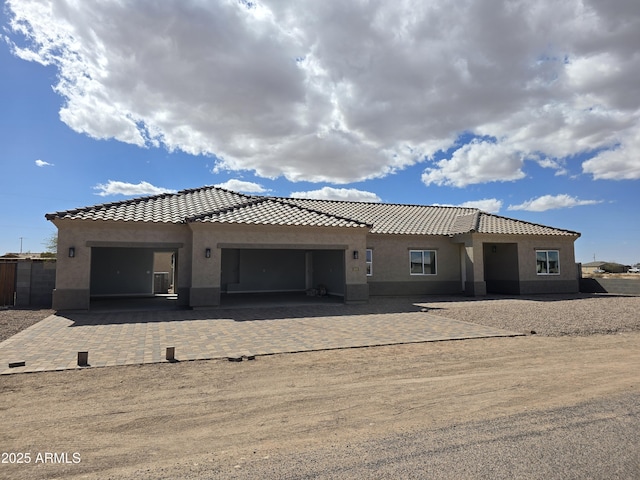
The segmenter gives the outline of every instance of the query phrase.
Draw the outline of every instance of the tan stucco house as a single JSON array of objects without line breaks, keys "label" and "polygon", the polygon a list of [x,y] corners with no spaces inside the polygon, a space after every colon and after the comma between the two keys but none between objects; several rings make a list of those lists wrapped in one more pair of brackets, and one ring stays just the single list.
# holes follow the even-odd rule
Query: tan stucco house
[{"label": "tan stucco house", "polygon": [[192,307],[219,306],[222,296],[242,292],[303,292],[320,287],[329,294],[342,297],[345,302],[362,302],[375,295],[451,294],[482,295],[489,293],[524,294],[578,292],[574,245],[579,233],[490,214],[471,208],[371,203],[267,197],[242,194],[211,186],[46,214],[58,229],[58,264],[53,309],[89,309],[91,298],[154,294],[154,261],[160,253],[171,257],[172,284],[180,305]]},{"label": "tan stucco house", "polygon": [[581,271],[583,275],[589,275],[595,273],[601,273],[602,269],[601,267],[607,263],[603,261],[593,261],[595,262],[583,263],[581,266]]}]

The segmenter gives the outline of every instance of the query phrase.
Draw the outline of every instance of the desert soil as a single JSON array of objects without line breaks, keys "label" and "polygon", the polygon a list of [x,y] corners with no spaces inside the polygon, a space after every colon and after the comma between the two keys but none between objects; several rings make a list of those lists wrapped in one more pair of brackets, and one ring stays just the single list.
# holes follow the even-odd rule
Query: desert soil
[{"label": "desert soil", "polygon": [[[600,405],[598,412],[590,412],[593,422],[620,419],[635,433],[640,395],[640,330],[637,326],[640,298],[636,297],[585,298],[596,313],[582,324],[606,322],[607,306],[618,312],[612,329],[554,328],[553,312],[576,311],[578,299],[525,304],[519,301],[458,302],[429,306],[441,314],[468,320],[475,315],[480,323],[508,323],[508,318],[531,318],[522,330],[532,325],[542,333],[519,337],[426,343],[266,356],[243,362],[204,361],[0,376],[1,451],[22,456],[24,463],[0,463],[0,478],[22,479],[45,478],[257,478],[354,478],[353,471],[329,469],[339,461],[357,462],[366,445],[386,445],[389,449],[398,438],[427,438],[435,445],[445,441],[445,432],[462,431],[466,440],[480,446],[488,433],[498,428],[509,429],[508,438],[518,441],[518,428],[534,429],[533,442],[544,443],[543,431],[563,432],[552,425],[571,415],[581,417],[585,405]],[[640,456],[626,445],[611,445],[611,451],[622,450],[627,457],[616,478],[631,478],[640,472]],[[540,462],[540,467],[549,462],[527,452],[514,461]],[[429,478],[408,470],[404,478]],[[458,436],[448,444],[454,458]],[[357,478],[386,478],[370,474]],[[304,463],[287,463],[293,457]],[[493,478],[509,478],[506,472]]]}]

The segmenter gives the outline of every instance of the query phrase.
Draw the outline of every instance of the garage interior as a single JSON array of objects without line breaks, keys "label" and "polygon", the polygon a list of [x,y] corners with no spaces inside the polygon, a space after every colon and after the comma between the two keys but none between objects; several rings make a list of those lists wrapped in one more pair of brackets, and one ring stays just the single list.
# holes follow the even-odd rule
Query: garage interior
[{"label": "garage interior", "polygon": [[260,298],[262,302],[270,295],[274,298],[316,297],[337,297],[343,300],[345,291],[345,250],[317,250],[272,248],[268,249],[240,248],[223,248],[221,258],[221,304],[237,303],[239,297],[249,301],[253,298]]},{"label": "garage interior", "polygon": [[[315,302],[343,302],[345,290],[345,250],[332,249],[234,248],[222,248],[221,253],[221,292],[220,305],[226,307],[304,304]],[[142,247],[92,247],[91,257],[90,310],[173,309],[179,305],[175,284],[177,276],[177,250]]]},{"label": "garage interior", "polygon": [[91,258],[90,301],[91,309],[124,306],[131,308],[147,308],[155,306],[160,306],[164,308],[177,308],[177,295],[174,288],[176,275],[176,265],[177,251],[170,249],[166,249],[119,247],[91,247]]}]

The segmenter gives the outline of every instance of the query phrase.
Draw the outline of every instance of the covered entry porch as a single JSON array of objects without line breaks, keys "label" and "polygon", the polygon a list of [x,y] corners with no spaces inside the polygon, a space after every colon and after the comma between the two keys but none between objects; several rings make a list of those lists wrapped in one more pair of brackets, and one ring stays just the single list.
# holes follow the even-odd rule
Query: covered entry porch
[{"label": "covered entry porch", "polygon": [[512,294],[520,294],[520,279],[518,253],[518,243],[506,243],[490,242],[483,244],[484,279],[487,293]]}]

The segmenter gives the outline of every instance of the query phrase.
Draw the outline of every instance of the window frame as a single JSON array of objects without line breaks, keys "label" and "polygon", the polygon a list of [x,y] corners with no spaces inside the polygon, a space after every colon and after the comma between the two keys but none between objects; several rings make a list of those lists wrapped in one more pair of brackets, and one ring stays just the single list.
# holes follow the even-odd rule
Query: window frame
[{"label": "window frame", "polygon": [[[411,276],[432,276],[437,275],[437,250],[433,249],[409,249],[409,271]],[[413,261],[413,254],[417,254],[418,252],[421,256],[421,260],[420,264],[422,267],[422,272],[414,272],[414,264],[418,265],[418,263]],[[425,263],[425,255],[427,252],[432,259],[433,259],[433,263]],[[426,271],[426,266],[430,266],[430,272]]]},{"label": "window frame", "polygon": [[365,251],[366,277],[367,276],[369,277],[373,275],[373,249],[367,248]]},{"label": "window frame", "polygon": [[[540,276],[561,275],[560,262],[560,251],[557,249],[535,249],[536,274]],[[555,254],[556,267],[554,272],[551,267],[551,262],[553,261],[550,257],[550,253]],[[541,265],[544,265],[544,271],[540,271],[541,262],[545,262]],[[546,257],[542,260],[538,257],[542,254]]]}]

